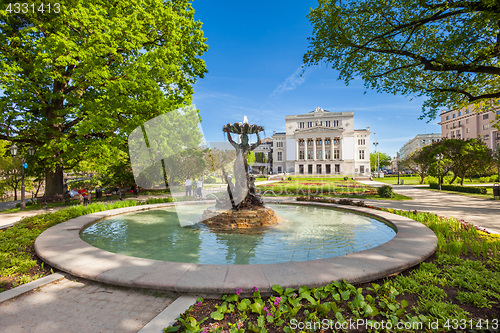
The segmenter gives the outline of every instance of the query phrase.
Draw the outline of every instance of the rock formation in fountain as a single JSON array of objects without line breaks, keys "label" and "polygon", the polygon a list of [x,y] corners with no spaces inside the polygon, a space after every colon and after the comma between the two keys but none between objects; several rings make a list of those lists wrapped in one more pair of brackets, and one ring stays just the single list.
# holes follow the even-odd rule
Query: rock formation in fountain
[{"label": "rock formation in fountain", "polygon": [[[226,133],[229,141],[236,151],[236,158],[233,164],[234,184],[231,178],[224,169],[222,171],[227,184],[227,191],[222,197],[218,199],[214,209],[205,211],[202,217],[203,222],[207,225],[216,229],[231,230],[242,228],[260,227],[276,223],[279,219],[273,210],[264,206],[262,198],[256,191],[255,184],[255,178],[249,175],[249,167],[247,161],[248,154],[261,144],[259,133],[264,130],[264,126],[252,125],[248,124],[245,116],[244,123],[239,122],[225,125],[222,130]],[[257,142],[253,144],[249,144],[249,135],[253,134],[257,135]],[[233,140],[231,134],[236,134],[240,137],[238,143]]]}]

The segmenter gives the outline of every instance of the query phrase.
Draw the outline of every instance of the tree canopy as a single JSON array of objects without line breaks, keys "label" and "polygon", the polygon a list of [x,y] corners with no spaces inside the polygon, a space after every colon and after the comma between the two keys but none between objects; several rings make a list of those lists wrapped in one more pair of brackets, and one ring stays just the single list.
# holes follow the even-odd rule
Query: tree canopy
[{"label": "tree canopy", "polygon": [[378,91],[411,96],[425,96],[422,118],[434,119],[441,107],[456,109],[472,104],[484,108],[497,105],[500,98],[500,2],[493,0],[455,0],[451,1],[435,0],[392,0],[388,1],[368,0],[319,0],[318,7],[310,11],[309,18],[313,26],[313,35],[310,39],[309,51],[304,56],[305,64],[311,66],[323,61],[339,71],[339,78],[347,84],[356,77],[361,77],[367,87]]},{"label": "tree canopy", "polygon": [[392,159],[391,159],[390,155],[387,154],[382,152],[374,152],[370,153],[370,159],[371,171],[376,171],[377,167],[377,164],[380,169],[387,166],[390,166],[391,164]]},{"label": "tree canopy", "polygon": [[47,170],[47,193],[62,192],[62,170],[74,167],[85,160],[106,160],[111,163],[120,150],[126,150],[126,137],[135,128],[147,120],[171,110],[191,103],[192,85],[207,72],[204,61],[199,58],[207,49],[200,22],[194,20],[194,11],[187,0],[139,0],[131,2],[123,0],[112,1],[96,0],[64,0],[60,2],[60,12],[10,13],[0,8],[0,88],[4,92],[0,97],[0,138],[14,142],[19,145],[33,145]]}]

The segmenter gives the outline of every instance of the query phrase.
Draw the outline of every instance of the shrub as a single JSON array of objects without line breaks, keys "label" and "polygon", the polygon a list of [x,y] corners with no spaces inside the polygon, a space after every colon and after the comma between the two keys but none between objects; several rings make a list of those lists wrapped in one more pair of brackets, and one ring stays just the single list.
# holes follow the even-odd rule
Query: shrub
[{"label": "shrub", "polygon": [[205,179],[205,184],[213,184],[217,183],[217,178],[212,176],[210,176]]},{"label": "shrub", "polygon": [[349,178],[348,177],[344,177],[344,179],[346,182]]},{"label": "shrub", "polygon": [[[461,192],[466,193],[482,194],[486,194],[488,192],[487,191],[486,187],[476,187],[468,186],[450,185],[446,185],[444,184],[441,186],[442,190],[453,191]],[[438,183],[430,183],[430,188],[434,189],[438,189],[439,186]]]},{"label": "shrub", "polygon": [[292,181],[292,177],[290,175],[287,179],[290,181],[291,179]]},{"label": "shrub", "polygon": [[394,194],[392,187],[388,185],[383,185],[377,189],[378,195],[383,198],[391,198],[395,195]]}]

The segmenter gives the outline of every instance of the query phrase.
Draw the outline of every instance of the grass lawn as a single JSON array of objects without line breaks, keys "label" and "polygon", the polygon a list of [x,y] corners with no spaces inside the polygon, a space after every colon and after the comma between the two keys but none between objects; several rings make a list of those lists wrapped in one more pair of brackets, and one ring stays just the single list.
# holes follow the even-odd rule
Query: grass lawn
[{"label": "grass lawn", "polygon": [[[178,322],[166,331],[193,332],[274,332],[317,331],[321,328],[331,331],[357,332],[361,331],[388,332],[439,331],[445,332],[461,331],[461,327],[473,332],[496,331],[499,326],[500,310],[500,238],[479,231],[469,225],[452,218],[444,218],[429,213],[387,210],[394,213],[410,217],[432,229],[438,237],[438,249],[434,255],[414,268],[385,279],[359,285],[352,285],[342,281],[318,288],[284,289],[273,285],[274,295],[263,297],[257,289],[250,297],[243,297],[238,290],[217,300],[199,298],[196,304],[183,314]],[[350,322],[362,323],[357,329],[351,329]],[[374,329],[383,322],[389,329]]]}]

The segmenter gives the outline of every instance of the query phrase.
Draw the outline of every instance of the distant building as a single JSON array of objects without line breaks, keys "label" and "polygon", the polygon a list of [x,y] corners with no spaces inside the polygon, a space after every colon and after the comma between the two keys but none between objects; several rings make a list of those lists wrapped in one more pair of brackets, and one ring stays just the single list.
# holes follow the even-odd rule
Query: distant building
[{"label": "distant building", "polygon": [[265,138],[261,140],[261,144],[256,148],[253,151],[255,155],[255,162],[252,167],[252,173],[257,174],[268,174],[271,172],[273,159],[272,156],[272,150],[273,140],[270,138]]},{"label": "distant building", "polygon": [[273,173],[281,173],[285,171],[289,173],[313,175],[331,175],[370,176],[370,133],[369,129],[354,130],[354,112],[331,112],[318,107],[314,111],[304,114],[286,116],[286,132],[277,133],[273,134]]},{"label": "distant building", "polygon": [[479,113],[469,108],[464,108],[459,110],[444,111],[440,114],[441,122],[438,123],[441,125],[441,134],[443,138],[458,139],[482,138],[483,142],[491,149],[495,150],[499,148],[500,144],[500,132],[493,125],[498,122],[497,116],[500,115],[500,110]]},{"label": "distant building", "polygon": [[411,155],[411,154],[425,146],[429,145],[435,142],[439,142],[443,136],[439,133],[434,133],[432,134],[419,134],[405,144],[399,151],[401,160]]}]

